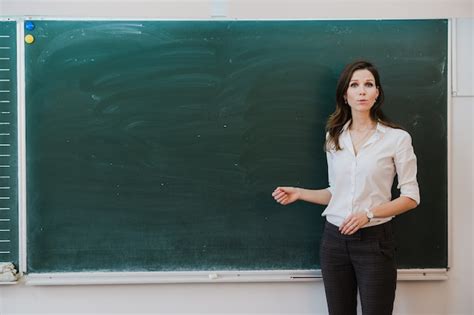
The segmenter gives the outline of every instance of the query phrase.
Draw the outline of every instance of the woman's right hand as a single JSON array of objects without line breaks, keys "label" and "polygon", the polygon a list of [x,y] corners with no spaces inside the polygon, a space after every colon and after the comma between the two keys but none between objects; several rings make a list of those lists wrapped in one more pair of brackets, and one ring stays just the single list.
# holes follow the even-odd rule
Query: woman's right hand
[{"label": "woman's right hand", "polygon": [[273,191],[272,195],[275,200],[279,203],[283,205],[286,205],[294,202],[300,198],[300,194],[301,194],[300,188],[294,187],[278,187]]}]

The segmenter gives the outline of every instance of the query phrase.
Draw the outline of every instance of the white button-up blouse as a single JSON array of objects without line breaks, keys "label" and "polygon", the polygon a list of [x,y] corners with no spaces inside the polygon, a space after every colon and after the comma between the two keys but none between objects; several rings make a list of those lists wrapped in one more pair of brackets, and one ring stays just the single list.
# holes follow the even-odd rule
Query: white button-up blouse
[{"label": "white button-up blouse", "polygon": [[[344,126],[339,141],[342,150],[331,150],[327,152],[328,173],[329,185],[328,189],[332,196],[328,206],[322,214],[332,224],[340,226],[346,217],[353,212],[367,210],[392,200],[391,191],[395,175],[398,175],[398,187],[401,196],[409,197],[419,204],[420,200],[419,188],[417,181],[417,163],[412,144],[411,137],[406,131],[389,127],[378,123],[375,132],[359,150],[356,156],[348,128],[350,121]],[[393,218],[377,218],[370,221],[365,227],[385,223]]]}]

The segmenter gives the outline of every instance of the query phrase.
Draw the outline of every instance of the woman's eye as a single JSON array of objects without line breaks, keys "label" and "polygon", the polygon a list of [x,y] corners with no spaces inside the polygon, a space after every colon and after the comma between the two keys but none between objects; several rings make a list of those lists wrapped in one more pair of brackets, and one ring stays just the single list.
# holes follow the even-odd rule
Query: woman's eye
[{"label": "woman's eye", "polygon": [[366,86],[369,87],[373,87],[373,83],[366,83]]},{"label": "woman's eye", "polygon": [[352,83],[351,82],[350,87],[354,88],[358,86],[358,84],[356,83]]}]

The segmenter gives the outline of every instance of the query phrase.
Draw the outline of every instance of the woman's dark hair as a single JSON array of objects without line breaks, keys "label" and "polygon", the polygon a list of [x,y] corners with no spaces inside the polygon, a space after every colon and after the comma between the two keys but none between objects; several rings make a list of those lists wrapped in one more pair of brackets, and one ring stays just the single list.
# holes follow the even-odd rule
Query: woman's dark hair
[{"label": "woman's dark hair", "polygon": [[336,90],[336,110],[330,116],[326,125],[326,131],[328,134],[325,145],[325,149],[329,150],[333,149],[337,150],[341,150],[339,142],[339,137],[345,124],[352,118],[351,109],[349,105],[345,101],[345,95],[354,72],[358,70],[367,70],[371,72],[375,80],[375,84],[379,91],[379,94],[374,105],[373,106],[370,111],[370,116],[373,121],[381,123],[392,128],[401,129],[401,127],[390,121],[382,112],[381,107],[384,101],[384,92],[380,81],[380,77],[378,72],[374,65],[367,61],[363,60],[359,60],[346,65],[339,78]]}]

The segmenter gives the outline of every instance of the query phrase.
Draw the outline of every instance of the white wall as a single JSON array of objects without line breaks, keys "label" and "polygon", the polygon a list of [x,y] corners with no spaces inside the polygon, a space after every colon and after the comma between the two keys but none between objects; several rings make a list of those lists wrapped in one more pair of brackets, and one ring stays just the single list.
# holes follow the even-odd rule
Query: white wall
[{"label": "white wall", "polygon": [[[322,281],[298,283],[256,283],[128,285],[49,287],[29,287],[22,284],[0,286],[0,315],[26,313],[36,314],[97,313],[145,313],[164,314],[168,313],[245,314],[327,314]],[[132,0],[117,1],[109,0],[84,1],[74,0],[0,0],[0,16],[28,16],[32,15],[69,17],[194,18],[209,18],[213,15],[225,15],[231,18],[321,18],[358,17],[407,18],[472,17],[459,20],[456,46],[464,52],[456,54],[457,68],[472,67],[473,50],[474,19],[473,4],[470,0],[409,0],[387,1],[353,0],[350,5],[340,0],[286,1],[255,0],[227,1],[176,0],[172,1]],[[474,138],[472,124],[474,120],[474,99],[472,89],[474,68],[459,72],[456,78],[463,93],[452,99],[451,133],[450,140],[451,146],[450,219],[450,264],[449,279],[445,281],[414,282],[400,281],[398,285],[395,314],[474,314],[473,269],[474,222],[473,209],[473,174]]]},{"label": "white wall", "polygon": [[473,17],[473,0],[0,0],[0,15],[19,16],[28,15],[57,16],[103,17],[193,18],[208,18],[213,15],[220,15],[224,14],[229,18],[263,19],[304,18],[429,18],[456,17]]}]

